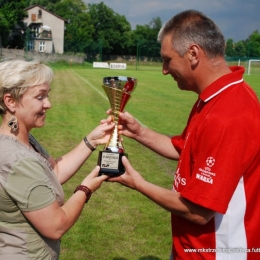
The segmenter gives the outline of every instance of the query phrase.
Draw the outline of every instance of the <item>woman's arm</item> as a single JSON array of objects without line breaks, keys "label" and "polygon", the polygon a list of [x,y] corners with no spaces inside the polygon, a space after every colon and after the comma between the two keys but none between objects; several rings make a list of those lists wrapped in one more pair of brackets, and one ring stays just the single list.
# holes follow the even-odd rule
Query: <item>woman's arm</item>
[{"label": "woman's arm", "polygon": [[[49,161],[61,184],[65,183],[68,180],[73,176],[93,152],[86,144],[83,139],[75,148],[66,154],[56,159],[49,157]],[[90,145],[95,149],[99,144],[103,144],[109,141],[110,134],[115,124],[108,120],[102,120],[102,123],[98,126],[90,133],[88,134],[87,139]]]},{"label": "woman's arm", "polygon": [[[50,205],[42,209],[29,212],[23,212],[24,215],[28,220],[36,229],[40,233],[44,236],[51,239],[60,239],[73,225],[77,220],[81,213],[86,201],[86,196],[85,192],[79,190],[70,197],[63,206],[60,207],[56,200]],[[81,185],[87,186],[89,188],[94,192],[96,190],[101,186],[102,182],[108,178],[106,175],[98,176],[99,168],[97,165],[94,170],[82,181]]]}]

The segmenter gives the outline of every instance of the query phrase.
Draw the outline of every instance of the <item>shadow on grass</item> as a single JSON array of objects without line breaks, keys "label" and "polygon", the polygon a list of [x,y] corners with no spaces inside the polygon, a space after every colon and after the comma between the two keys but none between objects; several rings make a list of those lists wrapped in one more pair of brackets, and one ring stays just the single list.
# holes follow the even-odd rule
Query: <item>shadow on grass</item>
[{"label": "shadow on grass", "polygon": [[[155,256],[151,256],[149,255],[147,256],[143,256],[137,259],[140,260],[160,260],[162,259]],[[129,260],[127,258],[119,257],[115,257],[117,258],[113,258],[113,260]]]}]

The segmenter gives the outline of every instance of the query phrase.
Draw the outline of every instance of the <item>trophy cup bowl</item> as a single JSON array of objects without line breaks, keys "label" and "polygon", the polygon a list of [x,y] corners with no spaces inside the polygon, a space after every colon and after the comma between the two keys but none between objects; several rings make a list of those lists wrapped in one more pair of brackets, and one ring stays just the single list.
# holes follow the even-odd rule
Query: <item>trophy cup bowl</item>
[{"label": "trophy cup bowl", "polygon": [[120,76],[116,76],[112,77],[104,77],[102,86],[107,96],[110,103],[111,109],[111,113],[112,119],[115,125],[109,140],[102,151],[99,152],[98,163],[100,167],[99,175],[105,174],[111,176],[118,176],[124,173],[125,169],[123,165],[121,160],[123,155],[127,156],[124,149],[120,136],[118,132],[119,118],[119,113],[123,111],[128,101],[131,97],[131,94],[134,90],[137,84],[137,79],[132,77]]}]

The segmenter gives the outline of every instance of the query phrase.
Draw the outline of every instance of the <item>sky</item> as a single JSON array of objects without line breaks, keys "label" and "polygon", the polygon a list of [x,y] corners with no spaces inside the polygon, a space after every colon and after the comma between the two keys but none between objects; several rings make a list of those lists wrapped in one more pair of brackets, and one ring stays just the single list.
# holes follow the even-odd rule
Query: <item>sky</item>
[{"label": "sky", "polygon": [[[112,9],[117,13],[125,16],[127,20],[131,25],[133,30],[136,28],[136,25],[142,25],[149,24],[153,18],[160,17],[163,24],[168,21],[171,17],[180,12],[189,9],[194,9],[202,12],[213,20],[219,27],[224,35],[225,39],[233,39],[234,43],[242,40],[246,40],[256,29],[260,34],[260,0],[103,0],[104,4]],[[103,1],[100,0],[82,0],[87,4],[97,4]]]}]

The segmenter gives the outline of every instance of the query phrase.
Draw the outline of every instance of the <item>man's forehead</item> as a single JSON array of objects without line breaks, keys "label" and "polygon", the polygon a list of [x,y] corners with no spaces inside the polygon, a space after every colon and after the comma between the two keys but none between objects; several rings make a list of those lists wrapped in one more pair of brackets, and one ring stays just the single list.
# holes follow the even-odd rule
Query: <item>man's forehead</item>
[{"label": "man's forehead", "polygon": [[168,53],[173,51],[172,42],[171,36],[169,35],[168,35],[164,37],[161,42],[161,48],[160,52],[162,56],[165,55],[169,54]]}]

